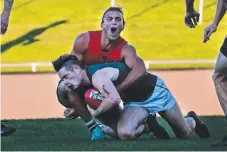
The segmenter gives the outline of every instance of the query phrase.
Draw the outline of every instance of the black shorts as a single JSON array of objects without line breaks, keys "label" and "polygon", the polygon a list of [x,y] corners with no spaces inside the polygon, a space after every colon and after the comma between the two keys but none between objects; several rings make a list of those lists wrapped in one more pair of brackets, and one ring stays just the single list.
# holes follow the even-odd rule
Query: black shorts
[{"label": "black shorts", "polygon": [[227,57],[227,38],[225,38],[223,45],[222,45],[220,50],[225,57]]}]

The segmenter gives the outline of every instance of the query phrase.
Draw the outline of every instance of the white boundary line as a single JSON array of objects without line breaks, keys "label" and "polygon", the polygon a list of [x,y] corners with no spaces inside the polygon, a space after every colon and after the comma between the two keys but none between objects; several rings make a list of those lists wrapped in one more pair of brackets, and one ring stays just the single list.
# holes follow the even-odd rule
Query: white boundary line
[{"label": "white boundary line", "polygon": [[111,0],[111,6],[114,7],[115,5],[115,0]]},{"label": "white boundary line", "polygon": [[204,0],[199,0],[199,14],[200,12],[199,24],[202,24],[203,18],[203,10],[204,4]]},{"label": "white boundary line", "polygon": [[[198,64],[202,63],[213,64],[217,61],[215,60],[207,60],[199,59],[197,60],[145,60],[145,64],[147,69],[149,68],[149,65],[160,64]],[[0,68],[15,67],[30,67],[32,68],[32,72],[36,72],[38,66],[39,67],[51,67],[52,65],[52,63],[50,62],[32,62],[28,63],[14,63],[4,64],[0,64]]]}]

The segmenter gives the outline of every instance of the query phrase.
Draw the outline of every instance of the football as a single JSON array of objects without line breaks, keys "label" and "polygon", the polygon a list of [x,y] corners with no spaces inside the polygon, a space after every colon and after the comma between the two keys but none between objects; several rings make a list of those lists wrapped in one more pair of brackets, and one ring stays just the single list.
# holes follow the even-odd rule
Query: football
[{"label": "football", "polygon": [[85,99],[85,101],[92,109],[96,110],[104,99],[104,97],[97,89],[93,88],[88,90],[87,90],[84,95]]}]

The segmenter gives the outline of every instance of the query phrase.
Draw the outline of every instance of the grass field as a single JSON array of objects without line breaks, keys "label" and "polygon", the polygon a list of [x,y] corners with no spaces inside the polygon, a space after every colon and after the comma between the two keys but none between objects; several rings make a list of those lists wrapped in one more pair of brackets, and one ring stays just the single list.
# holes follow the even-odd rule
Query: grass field
[{"label": "grass field", "polygon": [[93,142],[89,140],[89,135],[82,121],[78,119],[77,120],[55,119],[22,120],[11,120],[7,123],[14,126],[17,128],[17,132],[13,136],[7,137],[2,137],[2,150],[7,151],[5,150],[15,151],[13,150],[28,151],[50,151],[48,150],[57,151],[61,150],[66,151],[80,151],[84,150],[89,151],[106,151],[125,150],[129,151],[134,150],[134,151],[143,150],[149,151],[168,150],[181,150],[200,151],[204,150],[211,151],[218,151],[227,150],[227,147],[220,147],[210,148],[208,145],[214,141],[221,138],[227,133],[226,122],[224,121],[224,117],[215,116],[213,117],[201,117],[207,123],[209,128],[211,132],[211,137],[207,139],[199,139],[194,133],[190,139],[184,140],[176,139],[173,134],[168,125],[160,118],[159,119],[161,124],[167,129],[169,134],[171,135],[172,139],[167,141],[161,140],[150,139],[149,136],[145,135],[138,140],[134,141],[121,141],[108,138],[108,139],[101,141],[97,141]]},{"label": "grass field", "polygon": [[[111,5],[109,0],[56,0],[16,0],[14,6],[12,16],[7,34],[2,37],[1,54],[1,63],[7,63],[30,62],[48,62],[56,58],[62,54],[67,53],[71,50],[75,37],[80,33],[85,31],[99,29],[102,12]],[[227,31],[227,18],[225,17],[220,25],[218,32],[214,34],[209,43],[205,44],[202,43],[203,33],[204,28],[212,21],[216,6],[215,7],[216,0],[206,0],[204,6],[204,19],[203,24],[199,26],[195,29],[191,29],[186,27],[183,20],[185,11],[184,1],[180,0],[116,0],[117,3],[123,6],[127,25],[122,35],[132,44],[136,47],[139,55],[146,60],[156,60],[160,59],[164,60],[189,59],[215,59]],[[152,67],[163,68],[180,68],[181,65],[160,65]],[[183,67],[212,67],[213,65],[206,65],[200,64],[195,66],[194,64],[188,64]],[[199,8],[197,2],[195,7]],[[1,69],[7,71],[11,69]],[[22,68],[21,70],[27,70]]]}]

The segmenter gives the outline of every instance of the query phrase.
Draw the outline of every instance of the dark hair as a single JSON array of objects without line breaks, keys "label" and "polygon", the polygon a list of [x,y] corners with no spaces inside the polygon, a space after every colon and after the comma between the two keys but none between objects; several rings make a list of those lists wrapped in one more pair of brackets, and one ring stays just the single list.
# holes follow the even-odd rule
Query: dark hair
[{"label": "dark hair", "polygon": [[57,59],[58,60],[52,61],[52,63],[54,68],[57,73],[67,62],[67,65],[76,65],[80,66],[80,63],[77,57],[73,55],[66,54],[61,56]]},{"label": "dark hair", "polygon": [[105,22],[104,21],[104,18],[106,14],[107,13],[111,11],[116,11],[121,13],[123,18],[123,24],[125,24],[124,15],[123,11],[121,7],[109,7],[104,13],[102,17],[102,19],[101,23]]}]

